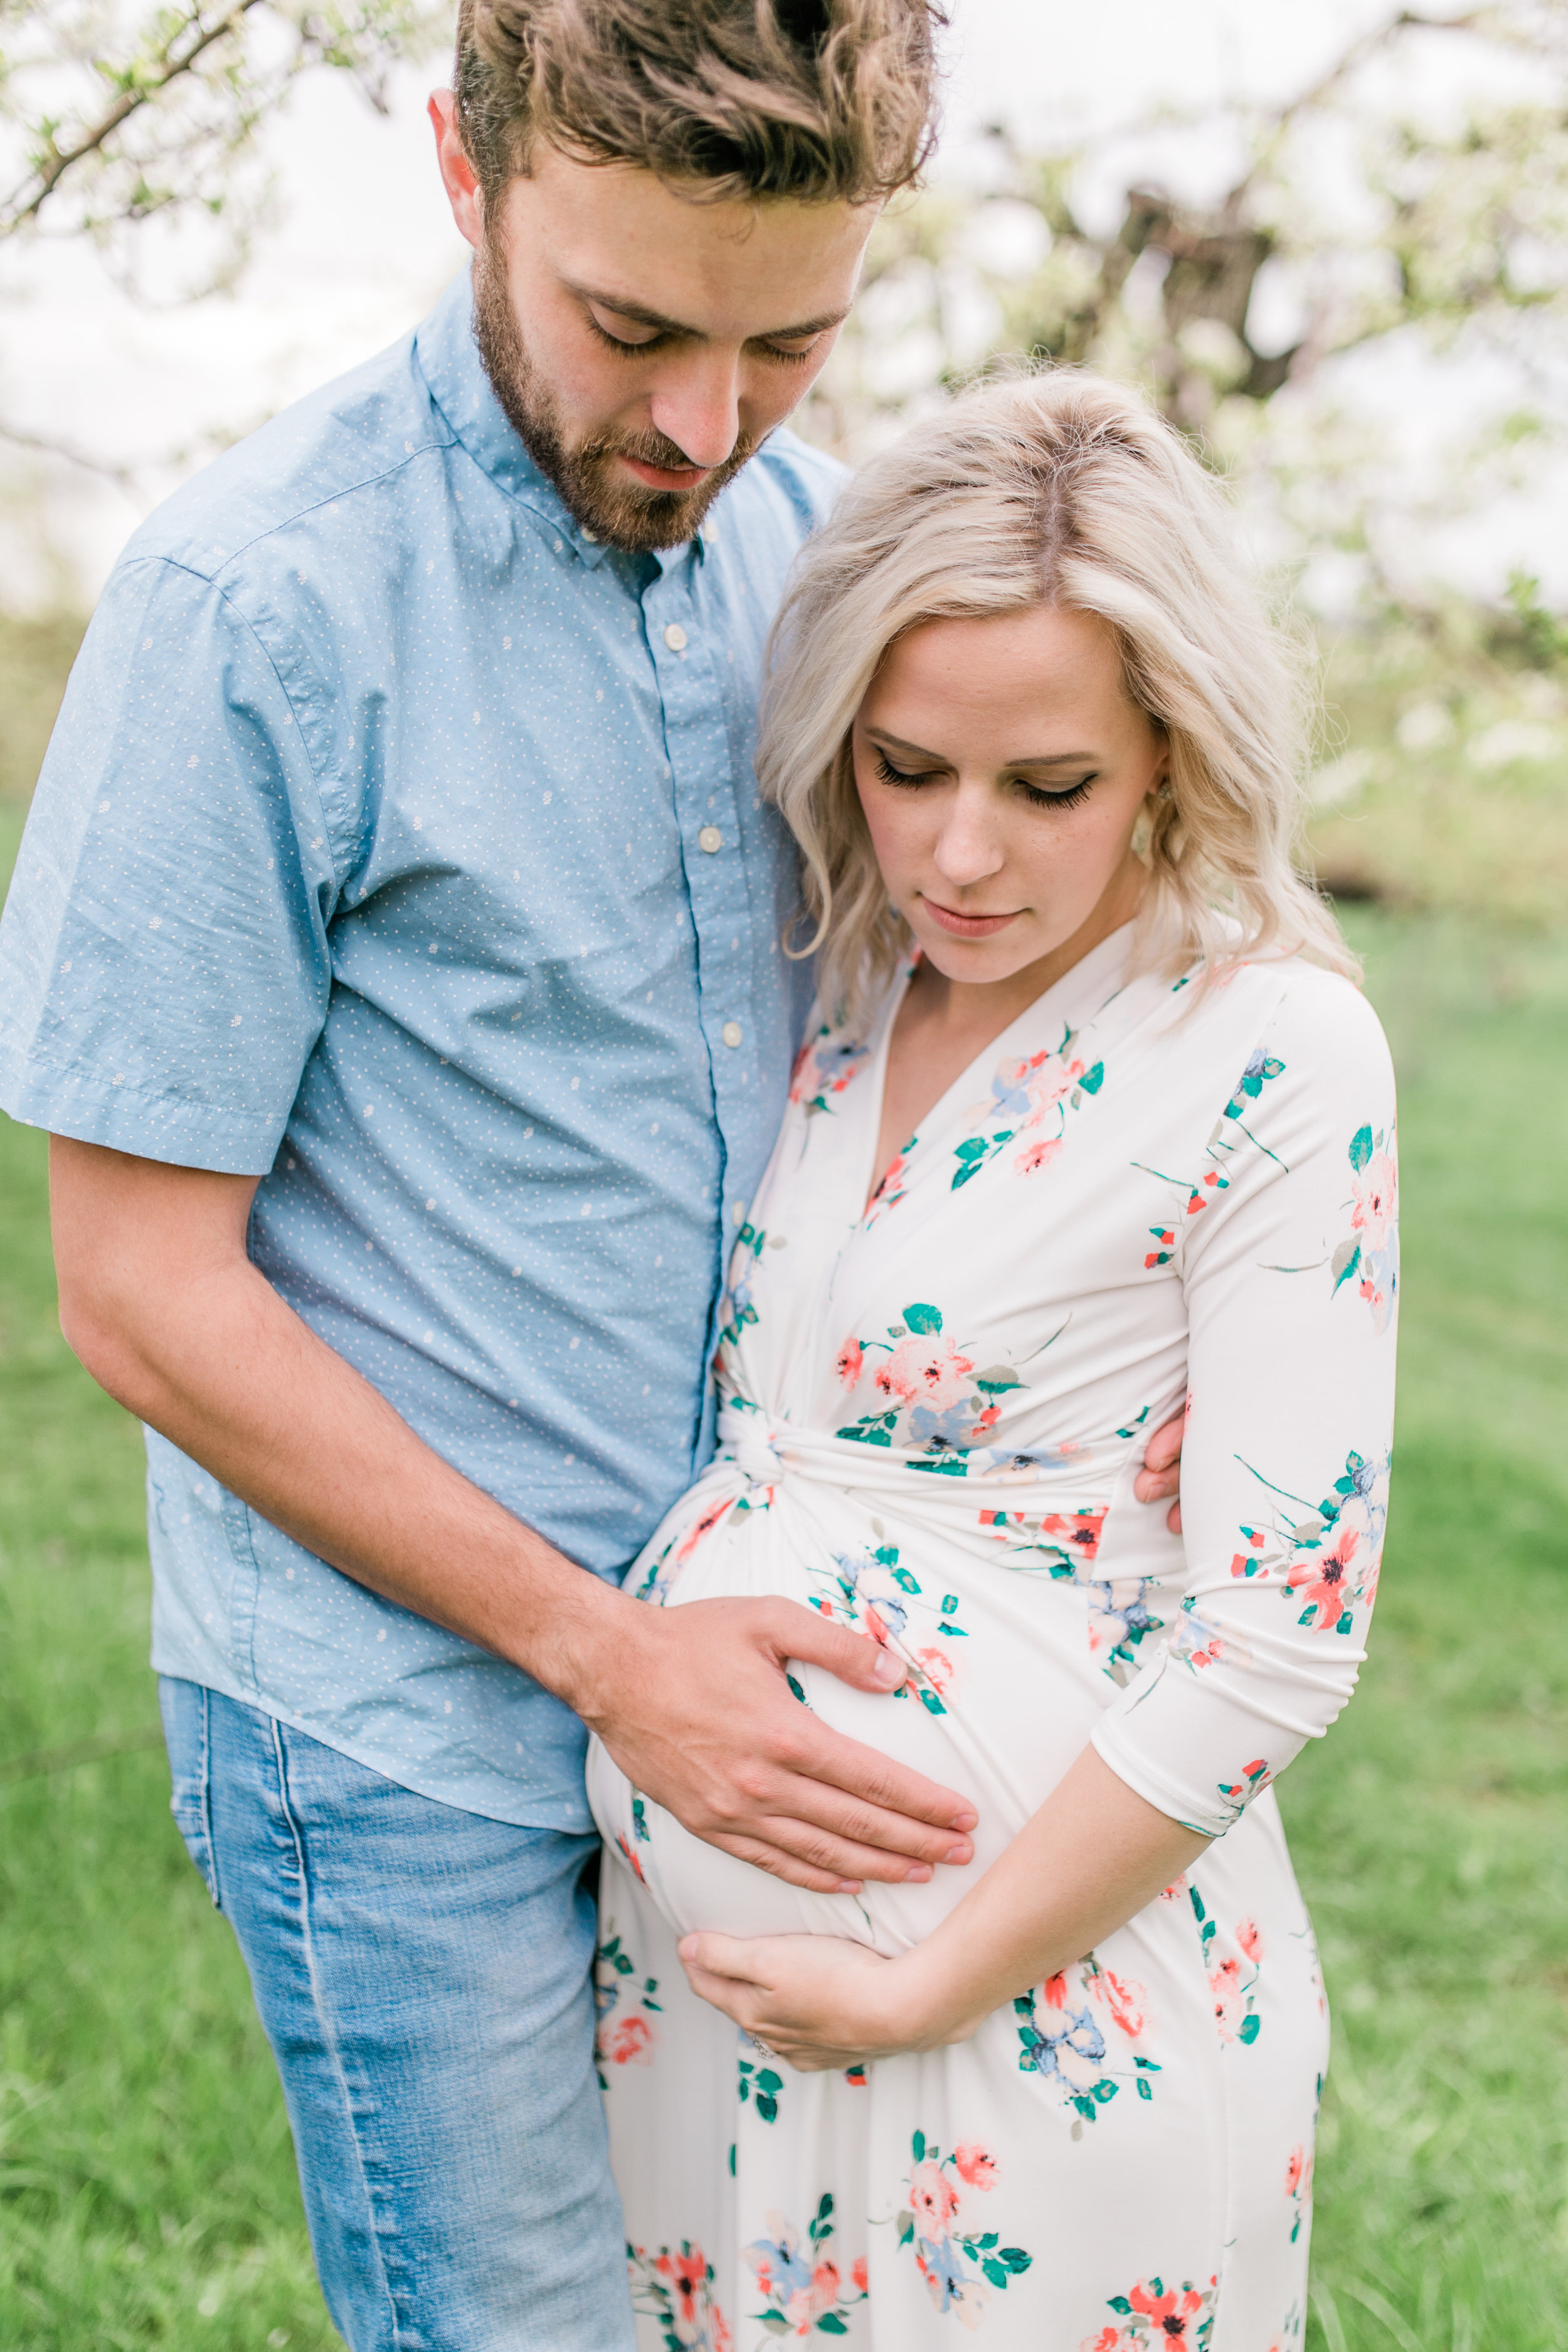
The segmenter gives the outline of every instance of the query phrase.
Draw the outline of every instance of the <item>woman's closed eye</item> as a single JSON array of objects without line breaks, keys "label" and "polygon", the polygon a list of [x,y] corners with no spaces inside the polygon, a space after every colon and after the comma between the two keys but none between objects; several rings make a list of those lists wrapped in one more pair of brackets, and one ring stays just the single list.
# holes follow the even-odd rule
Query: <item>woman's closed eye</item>
[{"label": "woman's closed eye", "polygon": [[1079,804],[1087,798],[1097,778],[1093,772],[1068,785],[1047,788],[1022,780],[1025,797],[1034,805],[1057,809],[1069,808]]}]

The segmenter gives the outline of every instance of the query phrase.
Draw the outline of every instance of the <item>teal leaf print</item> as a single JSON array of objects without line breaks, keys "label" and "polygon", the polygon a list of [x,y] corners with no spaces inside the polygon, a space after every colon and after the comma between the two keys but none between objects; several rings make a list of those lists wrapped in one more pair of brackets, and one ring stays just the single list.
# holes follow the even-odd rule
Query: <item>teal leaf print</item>
[{"label": "teal leaf print", "polygon": [[1331,1263],[1331,1271],[1333,1277],[1333,1293],[1336,1294],[1344,1282],[1353,1278],[1359,1271],[1361,1264],[1361,1249],[1358,1238],[1351,1237],[1340,1243],[1334,1252]]},{"label": "teal leaf print", "polygon": [[1351,1166],[1358,1172],[1366,1167],[1370,1160],[1374,1148],[1373,1130],[1369,1125],[1363,1125],[1353,1136],[1349,1150]]},{"label": "teal leaf print", "polygon": [[918,1303],[904,1308],[904,1321],[909,1330],[923,1336],[940,1333],[942,1328],[942,1318],[940,1311],[933,1306]]},{"label": "teal leaf print", "polygon": [[1000,1365],[991,1367],[975,1375],[975,1385],[987,1394],[994,1395],[1022,1389],[1024,1385],[1010,1366]]},{"label": "teal leaf print", "polygon": [[1103,1083],[1104,1076],[1104,1061],[1100,1061],[1083,1075],[1079,1083],[1082,1091],[1092,1096],[1098,1094]]}]

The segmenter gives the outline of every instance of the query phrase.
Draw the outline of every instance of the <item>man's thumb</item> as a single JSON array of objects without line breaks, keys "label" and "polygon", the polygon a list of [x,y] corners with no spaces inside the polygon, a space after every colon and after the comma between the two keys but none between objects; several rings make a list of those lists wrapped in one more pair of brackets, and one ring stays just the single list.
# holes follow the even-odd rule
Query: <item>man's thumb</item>
[{"label": "man's thumb", "polygon": [[786,1647],[788,1654],[819,1666],[852,1686],[887,1694],[901,1685],[909,1670],[894,1652],[869,1638],[797,1605],[786,1629],[782,1629],[781,1647]]}]

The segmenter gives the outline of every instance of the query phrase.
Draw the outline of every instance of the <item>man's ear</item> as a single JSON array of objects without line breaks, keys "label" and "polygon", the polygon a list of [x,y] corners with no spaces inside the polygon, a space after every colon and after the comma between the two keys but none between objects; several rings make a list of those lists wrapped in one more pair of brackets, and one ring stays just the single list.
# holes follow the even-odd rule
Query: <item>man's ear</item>
[{"label": "man's ear", "polygon": [[473,248],[479,249],[484,236],[484,197],[458,131],[456,94],[450,89],[437,89],[431,94],[426,110],[436,138],[438,167],[458,229]]}]

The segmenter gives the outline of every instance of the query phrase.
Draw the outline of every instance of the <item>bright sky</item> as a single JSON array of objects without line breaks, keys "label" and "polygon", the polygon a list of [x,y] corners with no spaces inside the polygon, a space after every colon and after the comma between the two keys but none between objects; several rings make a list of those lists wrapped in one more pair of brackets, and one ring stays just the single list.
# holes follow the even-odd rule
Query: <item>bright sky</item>
[{"label": "bright sky", "polygon": [[[59,246],[29,265],[30,298],[22,309],[9,302],[0,352],[0,410],[16,425],[68,441],[114,462],[135,462],[216,429],[231,434],[385,345],[418,317],[465,257],[437,180],[422,100],[445,68],[437,59],[396,78],[391,120],[380,119],[340,77],[319,73],[300,87],[266,140],[278,186],[278,215],[237,295],[184,308],[140,310],[111,287],[90,252]],[[1349,37],[1394,14],[1388,0],[1117,0],[1092,9],[1055,0],[955,0],[942,171],[974,169],[979,128],[1002,117],[1026,137],[1133,119],[1163,101],[1188,106],[1240,95],[1280,97],[1317,76]],[[48,509],[57,539],[94,591],[144,506],[111,485],[81,475],[52,478]],[[16,555],[0,542],[14,593],[27,587]]]}]

